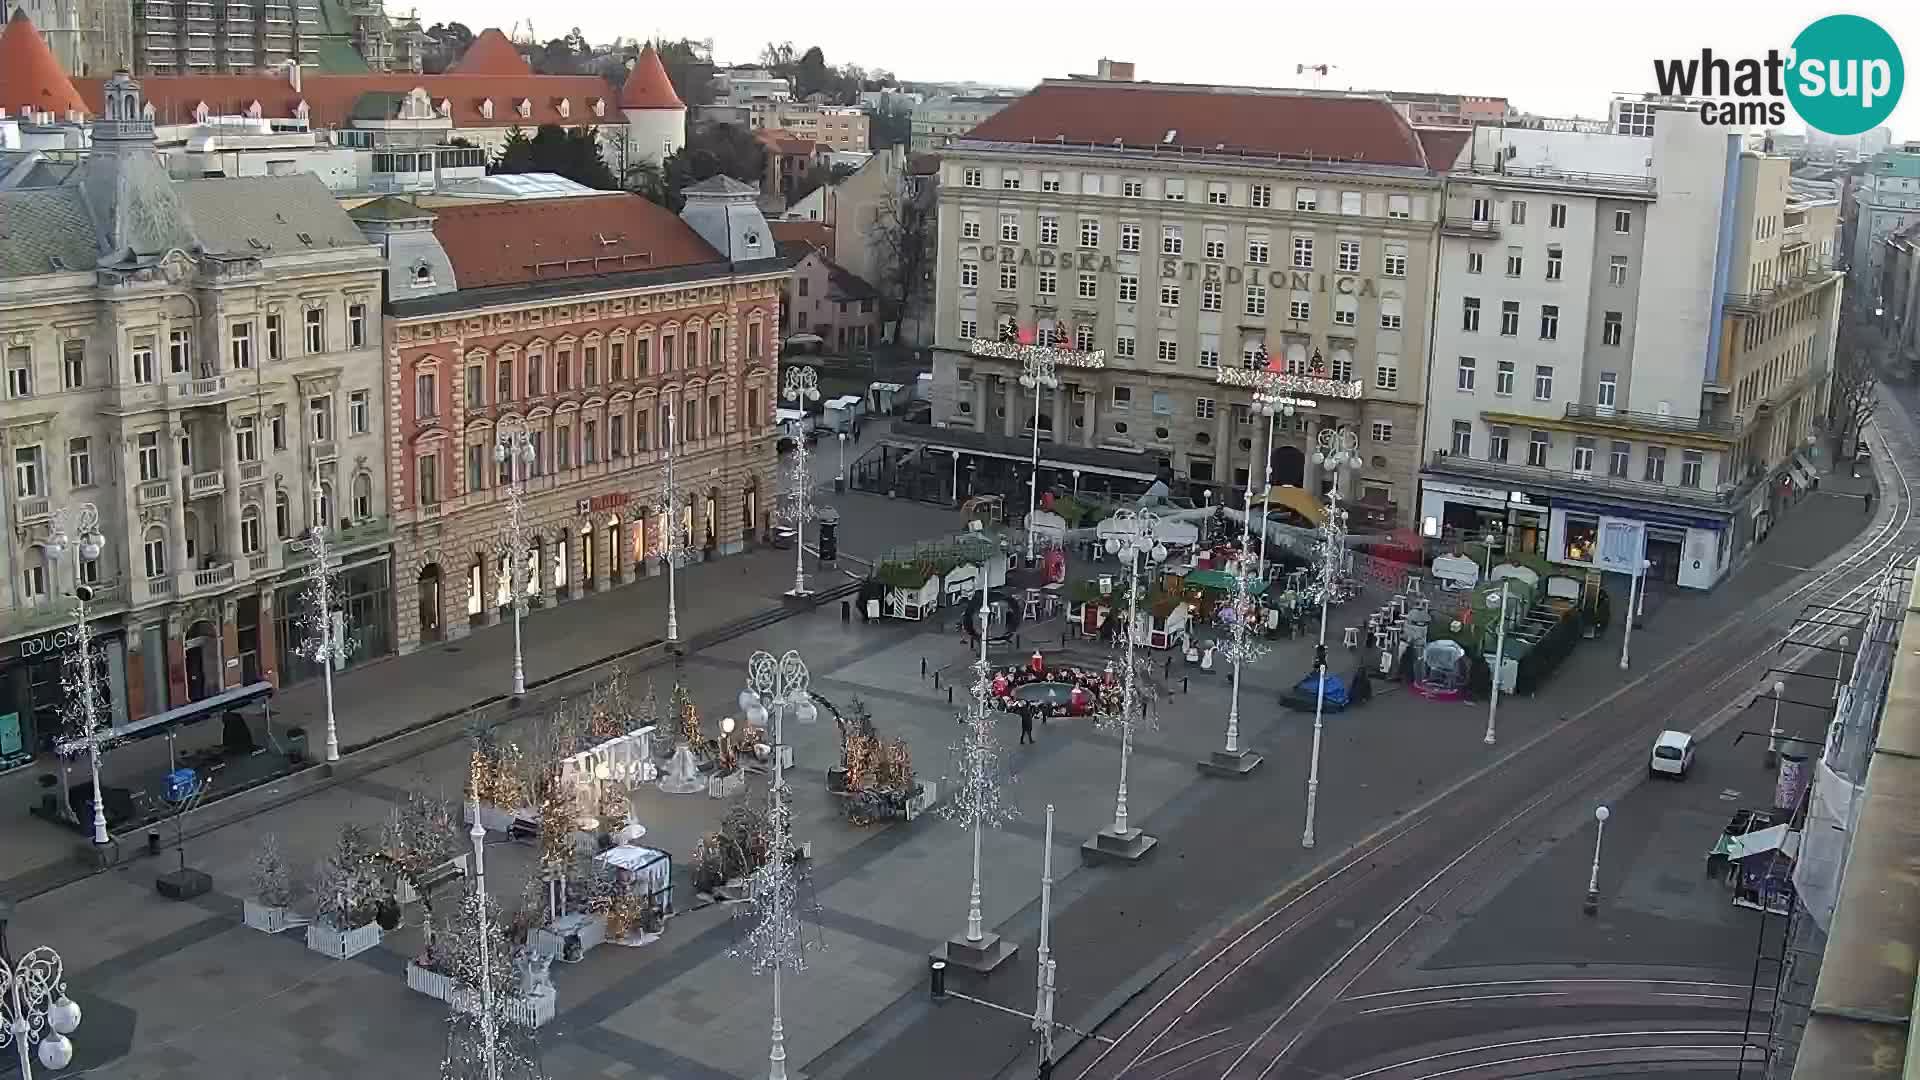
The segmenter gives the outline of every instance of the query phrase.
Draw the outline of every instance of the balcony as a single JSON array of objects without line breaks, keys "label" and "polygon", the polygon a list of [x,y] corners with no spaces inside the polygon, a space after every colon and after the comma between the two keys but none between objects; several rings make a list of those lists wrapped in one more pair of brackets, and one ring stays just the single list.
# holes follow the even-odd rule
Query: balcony
[{"label": "balcony", "polygon": [[245,462],[240,465],[240,474],[242,483],[255,483],[261,481],[263,477],[263,465],[259,462]]},{"label": "balcony", "polygon": [[1500,227],[1498,222],[1467,217],[1446,216],[1441,223],[1442,235],[1478,239],[1498,239]]},{"label": "balcony", "polygon": [[170,500],[172,484],[168,478],[141,482],[137,491],[137,498],[139,505],[144,506],[166,503]]},{"label": "balcony", "polygon": [[1565,420],[1576,420],[1612,428],[1659,434],[1693,434],[1728,439],[1737,438],[1744,425],[1739,419],[1724,421],[1618,409],[1604,406],[1571,403],[1565,406]]},{"label": "balcony", "polygon": [[188,486],[189,498],[193,499],[222,494],[225,490],[223,473],[217,471],[192,473]]},{"label": "balcony", "polygon": [[165,597],[174,595],[174,579],[163,576],[147,579],[147,587],[149,595],[155,597]]},{"label": "balcony", "polygon": [[1823,285],[1833,280],[1838,271],[1830,264],[1816,262],[1806,267],[1800,274],[1779,283],[1767,290],[1758,292],[1727,292],[1724,297],[1725,308],[1732,313],[1745,314],[1758,313],[1779,303],[1796,297],[1809,289]]},{"label": "balcony", "polygon": [[1464,172],[1539,188],[1587,191],[1619,195],[1636,195],[1651,198],[1657,193],[1654,177],[1639,175],[1590,173],[1563,170],[1548,166],[1519,166],[1503,164],[1475,164],[1468,170],[1453,170],[1452,175],[1459,176]]},{"label": "balcony", "polygon": [[320,464],[336,461],[338,456],[337,445],[334,440],[315,440],[309,444],[310,459],[313,463]]},{"label": "balcony", "polygon": [[1709,510],[1727,510],[1739,502],[1749,487],[1745,484],[1723,484],[1712,487],[1691,487],[1613,477],[1594,472],[1578,472],[1453,455],[1446,451],[1434,451],[1429,458],[1428,471],[1432,473],[1491,481],[1503,485],[1539,485],[1563,488],[1582,494],[1599,492],[1656,504],[1678,505]]},{"label": "balcony", "polygon": [[229,561],[222,563],[215,563],[204,569],[189,571],[182,571],[178,576],[177,590],[180,596],[229,585],[235,580],[235,564]]},{"label": "balcony", "polygon": [[51,507],[49,497],[29,496],[16,499],[15,510],[16,524],[29,524],[48,520],[51,516]]}]

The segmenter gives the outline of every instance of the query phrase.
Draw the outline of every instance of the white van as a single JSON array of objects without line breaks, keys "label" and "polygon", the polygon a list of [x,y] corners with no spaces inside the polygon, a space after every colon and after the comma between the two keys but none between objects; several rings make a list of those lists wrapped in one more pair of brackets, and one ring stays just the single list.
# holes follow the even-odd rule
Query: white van
[{"label": "white van", "polygon": [[1653,747],[1649,764],[1649,777],[1668,776],[1684,780],[1694,761],[1693,737],[1688,733],[1666,729],[1657,737]]}]

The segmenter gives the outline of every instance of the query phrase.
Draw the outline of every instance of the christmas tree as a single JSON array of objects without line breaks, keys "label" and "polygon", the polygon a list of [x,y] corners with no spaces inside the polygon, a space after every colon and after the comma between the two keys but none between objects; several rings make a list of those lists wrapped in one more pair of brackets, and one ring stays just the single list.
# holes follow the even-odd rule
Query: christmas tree
[{"label": "christmas tree", "polygon": [[374,906],[382,891],[375,871],[374,850],[361,825],[349,824],[343,826],[333,851],[321,865],[316,880],[317,920],[338,930],[352,929],[372,923],[374,917]]},{"label": "christmas tree", "polygon": [[451,997],[448,1048],[441,1072],[442,1080],[538,1080],[541,1074],[535,1058],[533,1032],[521,1024],[515,1004],[521,997],[521,969],[498,906],[486,895],[470,888],[447,930],[446,943],[454,986]]},{"label": "christmas tree", "polygon": [[690,746],[701,746],[706,740],[702,729],[698,711],[683,684],[676,683],[670,701],[670,708],[677,727],[677,736],[682,744]]},{"label": "christmas tree", "polygon": [[290,876],[281,853],[277,835],[269,833],[263,837],[253,859],[251,874],[251,887],[254,899],[258,904],[268,907],[286,907],[292,900]]}]

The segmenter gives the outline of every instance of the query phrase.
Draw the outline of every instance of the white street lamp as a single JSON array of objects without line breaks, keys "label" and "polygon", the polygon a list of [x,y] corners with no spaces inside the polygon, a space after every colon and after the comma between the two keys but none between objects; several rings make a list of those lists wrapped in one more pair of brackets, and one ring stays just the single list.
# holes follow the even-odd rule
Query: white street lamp
[{"label": "white street lamp", "polygon": [[657,504],[660,519],[666,524],[665,533],[659,540],[662,559],[666,564],[669,587],[667,618],[667,642],[677,644],[679,640],[677,614],[677,568],[688,559],[690,552],[681,492],[677,485],[675,439],[675,414],[670,405],[664,417],[666,454],[664,490]]},{"label": "white street lamp", "polygon": [[786,1053],[782,1009],[782,971],[804,969],[805,943],[801,940],[795,906],[797,887],[791,831],[791,803],[784,777],[783,718],[790,709],[799,723],[813,724],[818,712],[811,698],[809,669],[797,651],[790,650],[779,658],[761,650],[749,656],[747,689],[742,695],[749,723],[764,727],[771,713],[773,776],[768,795],[771,836],[766,864],[754,873],[752,893],[759,922],[749,934],[745,946],[756,971],[771,970],[773,994],[768,1080],[786,1080]]},{"label": "white street lamp", "polygon": [[1482,576],[1483,580],[1490,578],[1491,568],[1491,558],[1493,551],[1493,546],[1497,538],[1490,530],[1483,538],[1483,571]]},{"label": "white street lamp", "polygon": [[[68,727],[79,729],[68,737],[68,743],[83,744],[88,753],[92,796],[92,843],[103,846],[110,842],[104,810],[100,770],[100,746],[111,733],[102,729],[104,709],[96,669],[98,658],[91,633],[89,604],[95,592],[85,580],[89,567],[103,552],[105,539],[99,530],[99,512],[92,502],[84,502],[56,511],[45,552],[56,581],[61,557],[70,550],[73,554],[75,640],[67,660]],[[65,812],[71,816],[71,798],[63,798]]]},{"label": "white street lamp", "polygon": [[[55,950],[41,945],[14,960],[5,933],[13,912],[13,901],[0,900],[0,1048],[11,1042],[16,1050],[21,1080],[32,1080],[34,1056],[48,1070],[59,1071],[70,1066],[75,1048],[67,1036],[76,1030],[83,1018],[80,1008],[66,994],[62,959]],[[38,1036],[37,1054],[29,1054],[29,1043]]]},{"label": "white street lamp", "polygon": [[1129,582],[1122,692],[1120,716],[1107,718],[1109,723],[1119,729],[1121,740],[1120,773],[1114,820],[1110,828],[1097,833],[1092,845],[1104,854],[1113,854],[1131,861],[1143,857],[1158,840],[1129,827],[1127,775],[1136,723],[1140,721],[1136,653],[1141,569],[1144,562],[1149,570],[1166,560],[1168,549],[1158,541],[1157,527],[1161,519],[1150,512],[1124,508],[1109,517],[1110,531],[1105,543],[1108,553],[1128,562]]},{"label": "white street lamp", "polygon": [[350,654],[350,644],[344,640],[344,614],[339,625],[335,624],[338,590],[333,578],[335,567],[329,541],[328,512],[317,462],[313,476],[313,523],[305,545],[312,556],[304,574],[304,619],[307,633],[301,644],[302,655],[320,665],[322,671],[326,714],[326,760],[331,763],[339,761],[340,753],[334,705],[333,670]]},{"label": "white street lamp", "polygon": [[1347,514],[1340,506],[1342,470],[1353,471],[1359,467],[1358,437],[1350,428],[1324,428],[1317,436],[1316,464],[1330,471],[1332,477],[1326,517],[1321,530],[1321,607],[1315,663],[1316,699],[1302,847],[1314,848],[1327,669],[1326,627],[1331,594],[1343,562]]},{"label": "white street lamp", "polygon": [[472,848],[476,916],[478,920],[476,943],[478,956],[480,1001],[478,1018],[481,1029],[482,1057],[486,1080],[501,1080],[497,1049],[496,1015],[493,997],[493,979],[490,970],[492,955],[491,930],[489,923],[484,858],[486,830],[481,822],[479,801],[476,795],[470,804],[471,825],[469,835]]},{"label": "white street lamp", "polygon": [[941,809],[942,815],[972,829],[972,871],[965,936],[947,941],[946,959],[981,974],[990,973],[1017,950],[1002,943],[1000,935],[986,932],[983,924],[981,874],[982,833],[986,827],[998,827],[1018,814],[1017,809],[1003,798],[1001,750],[997,738],[992,691],[992,669],[988,660],[987,610],[983,602],[979,612],[979,656],[972,666],[974,678],[970,691],[970,706],[963,720],[967,729],[955,749],[955,758],[963,763],[964,773],[951,784],[953,795]]},{"label": "white street lamp", "polygon": [[1639,562],[1630,581],[1629,599],[1625,615],[1626,622],[1619,665],[1619,669],[1623,671],[1628,670],[1631,638],[1636,617],[1635,610],[1636,596],[1644,591],[1644,583],[1645,571],[1651,567],[1651,561],[1643,558]]},{"label": "white street lamp", "polygon": [[502,548],[508,559],[514,635],[513,696],[517,699],[525,695],[525,672],[522,642],[522,625],[529,572],[527,563],[531,544],[527,528],[524,503],[526,482],[531,476],[536,456],[531,434],[521,420],[511,419],[502,422],[496,434],[495,460],[507,467],[509,522]]},{"label": "white street lamp", "polygon": [[1504,644],[1505,632],[1508,621],[1508,579],[1503,577],[1500,583],[1500,589],[1496,602],[1498,614],[1496,653],[1492,674],[1487,728],[1483,740],[1486,745],[1494,745],[1496,740],[1496,720],[1504,673]]},{"label": "white street lamp", "polygon": [[1050,802],[1046,809],[1047,815],[1044,839],[1039,938],[1036,953],[1036,1006],[1032,1024],[1037,1034],[1040,1075],[1049,1075],[1053,1062],[1053,1023],[1057,965],[1050,955],[1050,920],[1051,910],[1054,807]]},{"label": "white street lamp", "polygon": [[[1257,559],[1257,571],[1260,577],[1265,577],[1265,557],[1267,545],[1267,522],[1271,507],[1271,491],[1274,477],[1271,464],[1279,420],[1285,419],[1290,422],[1296,411],[1292,400],[1257,391],[1253,396],[1250,411],[1256,416],[1264,416],[1268,419],[1266,452],[1264,457],[1256,459],[1260,484],[1262,508],[1260,518],[1262,527]],[[1250,468],[1250,482],[1256,473]]]},{"label": "white street lamp", "polygon": [[1594,815],[1596,822],[1596,838],[1589,882],[1583,906],[1584,912],[1589,915],[1596,915],[1598,907],[1598,878],[1604,829],[1605,824],[1610,816],[1609,807],[1602,805],[1596,808]]},{"label": "white street lamp", "polygon": [[1203,774],[1244,779],[1263,763],[1262,755],[1243,749],[1239,741],[1239,709],[1242,665],[1257,661],[1268,652],[1266,644],[1255,633],[1254,622],[1261,612],[1252,590],[1252,556],[1244,552],[1232,565],[1235,589],[1231,599],[1217,614],[1225,622],[1230,636],[1224,652],[1233,664],[1230,703],[1224,750],[1215,752],[1199,766]]},{"label": "white street lamp", "polygon": [[[807,463],[808,453],[805,436],[797,439],[787,499],[787,516],[794,530],[795,562],[795,586],[787,595],[802,598],[812,594],[807,587],[804,567],[805,523],[813,517],[811,481]],[[786,369],[782,398],[794,401],[803,414],[808,403],[820,397],[817,371],[808,367],[797,366]]]},{"label": "white street lamp", "polygon": [[1771,686],[1773,700],[1772,715],[1769,731],[1769,740],[1764,762],[1769,770],[1777,768],[1780,750],[1781,727],[1779,721],[1779,714],[1781,699],[1784,692],[1784,681],[1775,681]]},{"label": "white street lamp", "polygon": [[1037,491],[1039,460],[1039,442],[1042,389],[1056,390],[1060,382],[1057,377],[1055,360],[1044,352],[1029,350],[1023,354],[1023,370],[1019,378],[1020,384],[1032,393],[1034,401],[1033,427],[1031,448],[1030,501],[1027,522],[1027,559],[1030,566],[1036,557],[1036,534],[1032,518],[1037,510]]},{"label": "white street lamp", "polygon": [[846,481],[846,446],[848,439],[848,432],[842,431],[837,433],[837,439],[839,446],[839,466],[835,481],[835,489],[836,493],[845,491]]}]

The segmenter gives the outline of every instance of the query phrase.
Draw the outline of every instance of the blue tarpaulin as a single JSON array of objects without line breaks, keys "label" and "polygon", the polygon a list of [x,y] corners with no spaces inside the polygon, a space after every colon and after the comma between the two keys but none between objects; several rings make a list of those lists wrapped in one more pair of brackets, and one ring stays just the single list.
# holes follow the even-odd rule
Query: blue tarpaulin
[{"label": "blue tarpaulin", "polygon": [[[1338,675],[1326,671],[1323,676],[1325,680],[1323,709],[1333,711],[1343,710],[1349,703],[1350,697],[1347,685]],[[1321,688],[1316,682],[1316,676],[1311,674],[1297,683],[1292,692],[1289,703],[1295,707],[1313,709],[1320,701]]]}]

